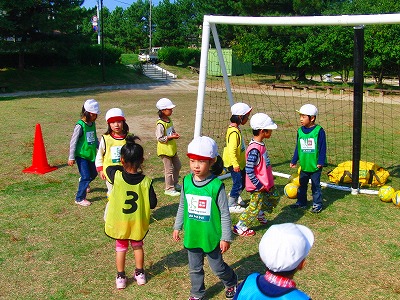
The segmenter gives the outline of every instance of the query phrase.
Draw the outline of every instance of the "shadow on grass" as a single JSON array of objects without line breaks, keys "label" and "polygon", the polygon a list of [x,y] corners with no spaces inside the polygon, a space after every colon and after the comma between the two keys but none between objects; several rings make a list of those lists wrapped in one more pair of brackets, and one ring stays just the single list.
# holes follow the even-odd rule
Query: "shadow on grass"
[{"label": "shadow on grass", "polygon": [[[261,260],[258,252],[247,256],[247,257],[237,261],[233,264],[229,266],[234,269],[238,277],[238,281],[239,283],[243,280],[250,274],[255,272],[264,273],[265,271],[265,266]],[[225,288],[221,281],[215,284],[208,288],[206,286],[207,292],[207,299],[213,299],[218,296],[218,294],[222,292]]]},{"label": "shadow on grass", "polygon": [[157,221],[171,217],[175,217],[178,209],[179,203],[174,203],[168,205],[162,206],[155,210],[152,214],[152,218],[156,220]]},{"label": "shadow on grass", "polygon": [[171,268],[180,267],[184,266],[188,264],[187,251],[186,249],[182,248],[181,250],[173,252],[165,256],[160,260],[148,267],[146,271],[149,274],[149,278],[155,277],[160,274]]}]

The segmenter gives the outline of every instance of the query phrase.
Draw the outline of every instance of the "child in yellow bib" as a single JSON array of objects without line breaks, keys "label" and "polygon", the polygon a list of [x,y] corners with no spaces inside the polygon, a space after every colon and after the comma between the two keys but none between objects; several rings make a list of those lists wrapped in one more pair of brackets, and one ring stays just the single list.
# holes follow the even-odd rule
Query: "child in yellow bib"
[{"label": "child in yellow bib", "polygon": [[157,204],[157,198],[152,185],[152,180],[143,174],[141,168],[144,159],[142,146],[136,143],[137,136],[128,135],[126,139],[126,143],[121,149],[121,160],[122,166],[109,166],[105,171],[110,181],[113,185],[106,208],[105,217],[105,233],[110,237],[116,240],[116,262],[117,270],[116,285],[117,289],[123,289],[126,287],[127,279],[125,268],[126,253],[130,243],[133,249],[135,258],[135,270],[133,278],[139,285],[144,285],[146,281],[144,270],[144,259],[143,240],[148,232],[150,221],[150,210],[155,208]]},{"label": "child in yellow bib", "polygon": [[113,108],[107,111],[105,118],[108,125],[108,129],[102,137],[100,141],[99,146],[97,153],[95,162],[97,171],[99,175],[102,180],[106,180],[107,192],[107,198],[112,191],[112,185],[109,180],[105,172],[106,168],[113,165],[121,165],[120,156],[120,151],[123,145],[125,145],[126,141],[125,139],[129,132],[129,127],[126,121],[125,116],[123,112],[120,108]]},{"label": "child in yellow bib", "polygon": [[164,167],[165,187],[165,194],[171,196],[179,196],[181,187],[178,183],[180,168],[181,170],[181,163],[177,153],[176,139],[179,139],[180,135],[175,131],[171,117],[172,113],[175,106],[170,99],[162,98],[156,104],[158,111],[159,118],[157,122],[156,133],[155,133],[157,140],[157,155],[162,159]]}]

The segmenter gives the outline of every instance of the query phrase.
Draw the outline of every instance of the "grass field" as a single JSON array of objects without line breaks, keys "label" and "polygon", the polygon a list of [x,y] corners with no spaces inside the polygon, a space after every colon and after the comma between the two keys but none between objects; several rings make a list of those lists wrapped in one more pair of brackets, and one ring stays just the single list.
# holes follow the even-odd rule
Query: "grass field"
[{"label": "grass field", "polygon": [[[160,97],[170,97],[177,105],[172,117],[176,128],[182,137],[178,142],[179,153],[183,163],[182,176],[188,173],[188,161],[185,155],[187,145],[193,135],[196,92],[152,90],[132,90],[83,94],[44,95],[40,97],[10,98],[0,101],[3,123],[0,130],[1,153],[0,202],[0,241],[2,245],[0,252],[0,299],[188,299],[190,286],[187,265],[187,256],[181,244],[172,241],[172,227],[179,199],[163,196],[163,167],[157,156],[154,133],[157,116],[155,104]],[[309,226],[314,232],[316,240],[303,271],[299,272],[295,278],[299,287],[315,299],[400,299],[400,253],[399,208],[390,203],[383,203],[375,196],[360,195],[354,196],[337,190],[323,189],[325,210],[316,216],[306,211],[292,211],[287,208],[294,201],[283,197],[277,208],[269,217],[271,224],[295,222]],[[106,130],[104,115],[109,108],[120,107],[124,110],[132,132],[141,137],[145,152],[144,172],[154,179],[154,185],[158,198],[158,206],[153,212],[150,230],[145,240],[145,267],[149,283],[140,287],[130,279],[127,289],[120,291],[115,290],[115,263],[114,242],[103,233],[103,214],[106,190],[105,183],[97,178],[91,185],[93,191],[87,198],[94,203],[89,207],[81,207],[73,204],[79,176],[76,166],[68,168],[67,163],[70,136],[83,103],[88,97],[99,100],[102,113],[97,122],[99,136]],[[256,236],[248,238],[236,238],[224,258],[237,272],[240,280],[253,271],[263,272],[264,268],[258,256],[258,243],[268,226],[256,226]],[[31,165],[34,130],[37,123],[41,124],[49,164],[59,169],[43,175],[27,174],[21,171]],[[206,286],[208,299],[224,299],[223,286],[206,266]],[[135,267],[131,251],[127,261],[127,273],[131,275]],[[276,184],[281,193],[288,180],[277,177]],[[224,180],[228,191],[231,185],[230,180]],[[238,216],[232,215],[233,223]]]}]

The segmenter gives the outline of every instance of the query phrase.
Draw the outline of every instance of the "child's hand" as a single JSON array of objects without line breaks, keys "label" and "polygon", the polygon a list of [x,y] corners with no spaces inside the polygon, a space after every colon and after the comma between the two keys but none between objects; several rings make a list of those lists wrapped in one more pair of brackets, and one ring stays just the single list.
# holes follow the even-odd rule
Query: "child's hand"
[{"label": "child's hand", "polygon": [[290,168],[296,168],[296,166],[297,164],[290,163]]},{"label": "child's hand", "polygon": [[180,241],[179,230],[174,230],[173,233],[173,237],[174,241]]},{"label": "child's hand", "polygon": [[103,171],[99,171],[99,176],[102,180],[106,180],[106,177]]},{"label": "child's hand", "polygon": [[236,172],[240,172],[241,171],[239,166],[235,167],[233,167],[233,171]]},{"label": "child's hand", "polygon": [[221,240],[220,242],[220,246],[221,254],[225,253],[230,247],[230,243],[226,241]]},{"label": "child's hand", "polygon": [[75,160],[68,160],[68,164],[69,166],[73,166],[75,162]]},{"label": "child's hand", "polygon": [[172,135],[174,139],[179,139],[180,137],[180,135],[179,134],[175,132],[176,133],[172,133],[174,134]]}]

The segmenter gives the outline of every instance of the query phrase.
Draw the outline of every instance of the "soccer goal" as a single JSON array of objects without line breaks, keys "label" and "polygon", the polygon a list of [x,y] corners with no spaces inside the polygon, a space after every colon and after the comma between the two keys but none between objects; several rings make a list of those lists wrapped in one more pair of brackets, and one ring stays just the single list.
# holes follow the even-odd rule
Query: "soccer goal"
[{"label": "soccer goal", "polygon": [[[289,176],[290,171],[288,165],[293,153],[299,120],[296,110],[306,103],[311,103],[317,106],[319,111],[317,122],[326,130],[328,147],[328,170],[343,161],[353,160],[353,176],[358,176],[359,160],[372,161],[394,173],[398,165],[398,157],[400,125],[396,120],[400,112],[400,92],[394,88],[399,86],[399,78],[385,78],[385,85],[394,89],[364,89],[364,83],[369,80],[373,82],[374,78],[365,76],[364,71],[365,59],[373,59],[373,57],[365,57],[364,42],[373,40],[374,30],[366,31],[369,27],[375,29],[379,26],[388,26],[388,30],[397,29],[400,23],[400,14],[385,14],[383,15],[358,15],[295,17],[252,17],[204,16],[202,31],[202,42],[194,136],[207,135],[214,138],[222,151],[225,141],[225,133],[230,119],[230,106],[238,102],[245,102],[253,107],[253,112],[264,112],[271,116],[278,125],[267,145],[275,170],[283,176]],[[297,73],[288,68],[284,73],[276,72],[273,77],[252,65],[250,60],[246,60],[246,49],[238,47],[222,47],[216,27],[221,26],[225,31],[247,33],[242,35],[247,46],[260,36],[283,35],[288,34],[287,28],[298,28],[300,37],[315,41],[314,46],[320,51],[310,51],[308,70],[310,74],[303,74],[307,80],[300,81]],[[337,51],[343,52],[343,59],[351,60],[354,67],[350,70],[343,70],[327,54],[326,61],[326,74],[312,73],[312,56],[316,53],[328,54],[336,49],[324,49],[324,39],[338,37],[342,37],[337,43]],[[294,53],[276,53],[276,59],[274,65],[278,71],[283,59]],[[250,126],[247,124],[241,127],[245,142],[248,143],[252,135]],[[358,178],[354,178],[352,193],[359,193]],[[295,41],[291,36],[291,42],[297,43],[299,51],[306,51],[301,46],[302,40]],[[275,44],[275,50],[285,52],[285,45]],[[393,62],[385,65],[400,65],[394,57]],[[269,55],[274,55],[273,51],[268,51]],[[329,28],[329,37],[325,28]],[[373,56],[373,50],[367,54]],[[307,31],[300,30],[307,27]]]}]

